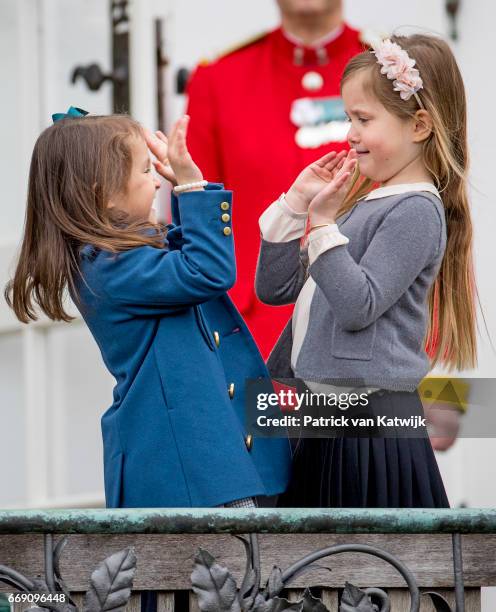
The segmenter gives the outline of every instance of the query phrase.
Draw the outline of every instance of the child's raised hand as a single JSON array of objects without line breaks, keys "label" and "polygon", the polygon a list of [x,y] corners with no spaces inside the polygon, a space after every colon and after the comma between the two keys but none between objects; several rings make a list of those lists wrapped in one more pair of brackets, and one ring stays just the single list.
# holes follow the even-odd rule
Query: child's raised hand
[{"label": "child's raised hand", "polygon": [[173,126],[169,139],[169,148],[168,152],[170,164],[179,185],[201,181],[203,180],[202,172],[194,162],[187,148],[186,139],[189,120],[189,116],[184,115]]},{"label": "child's raised hand", "polygon": [[300,212],[306,212],[312,199],[328,184],[333,180],[340,169],[346,156],[346,151],[337,152],[333,151],[328,153],[302,170],[286,195],[286,198],[291,208]]},{"label": "child's raised hand", "polygon": [[177,180],[168,158],[168,138],[160,131],[156,131],[154,134],[149,130],[145,128],[144,131],[145,140],[150,151],[156,158],[153,162],[153,164],[157,172],[175,186],[177,184]]},{"label": "child's raised hand", "polygon": [[357,163],[357,152],[352,148],[333,173],[333,177],[315,196],[310,203],[308,210],[310,217],[311,225],[316,225],[324,223],[334,223],[336,214],[342,204],[350,186],[351,179]]}]

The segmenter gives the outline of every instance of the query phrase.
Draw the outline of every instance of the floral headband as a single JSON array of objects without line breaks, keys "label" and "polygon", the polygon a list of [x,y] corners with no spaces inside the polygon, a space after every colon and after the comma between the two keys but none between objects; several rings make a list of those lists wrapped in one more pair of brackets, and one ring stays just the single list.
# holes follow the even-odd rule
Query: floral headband
[{"label": "floral headband", "polygon": [[381,73],[386,75],[388,79],[393,80],[394,90],[399,92],[402,99],[407,101],[413,95],[422,109],[425,108],[416,92],[423,88],[423,83],[418,70],[414,68],[415,60],[409,57],[408,53],[397,44],[388,39],[370,45],[374,49],[370,52],[376,54],[377,62],[382,65],[381,69]]}]

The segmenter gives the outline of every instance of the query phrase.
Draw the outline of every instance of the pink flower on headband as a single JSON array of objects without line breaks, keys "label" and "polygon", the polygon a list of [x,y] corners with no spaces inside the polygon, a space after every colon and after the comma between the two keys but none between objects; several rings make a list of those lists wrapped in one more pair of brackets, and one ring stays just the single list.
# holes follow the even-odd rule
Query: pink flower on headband
[{"label": "pink flower on headband", "polygon": [[423,83],[418,71],[415,67],[415,60],[409,57],[407,52],[396,43],[392,42],[389,38],[378,43],[372,45],[373,49],[372,53],[376,54],[377,62],[381,64],[381,73],[386,75],[388,79],[393,80],[394,91],[398,91],[402,100],[408,100],[413,94],[419,100],[416,92],[423,87]]}]

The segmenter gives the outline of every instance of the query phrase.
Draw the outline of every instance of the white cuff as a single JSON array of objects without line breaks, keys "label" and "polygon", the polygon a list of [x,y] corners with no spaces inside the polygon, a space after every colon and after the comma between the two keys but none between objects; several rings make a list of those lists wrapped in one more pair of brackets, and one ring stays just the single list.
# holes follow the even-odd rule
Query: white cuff
[{"label": "white cuff", "polygon": [[349,239],[340,232],[337,224],[331,224],[331,225],[317,229],[311,232],[308,237],[308,247],[309,265],[312,265],[315,260],[324,252],[339,245],[344,245],[349,243]]},{"label": "white cuff", "polygon": [[287,242],[304,236],[308,217],[308,213],[300,213],[293,210],[288,204],[283,193],[280,198],[269,206],[259,218],[259,225],[263,240],[270,242]]}]

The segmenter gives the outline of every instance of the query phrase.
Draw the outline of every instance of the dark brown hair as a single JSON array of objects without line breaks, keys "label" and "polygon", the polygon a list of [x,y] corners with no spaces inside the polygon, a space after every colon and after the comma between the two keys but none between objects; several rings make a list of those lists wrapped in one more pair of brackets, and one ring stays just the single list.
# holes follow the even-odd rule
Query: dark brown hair
[{"label": "dark brown hair", "polygon": [[[454,56],[447,43],[437,37],[419,34],[408,36],[392,36],[391,40],[401,46],[415,62],[423,82],[423,88],[417,92],[425,109],[433,120],[433,131],[423,143],[423,162],[440,192],[445,210],[447,226],[447,245],[439,273],[429,295],[429,324],[426,340],[432,359],[432,365],[439,361],[450,368],[464,369],[475,366],[477,359],[475,302],[476,294],[472,246],[472,225],[467,188],[468,161],[466,100],[463,80]],[[380,72],[381,67],[373,53],[366,51],[351,59],[344,70],[341,87],[358,71],[367,71],[366,82],[371,92],[389,112],[404,120],[411,119],[420,108],[414,96],[405,102],[394,89],[392,81]],[[360,176],[357,170],[350,192],[338,214],[342,214],[354,206],[358,199],[373,187],[372,181]]]},{"label": "dark brown hair", "polygon": [[[132,136],[142,138],[142,127],[126,114],[63,119],[46,129],[38,138],[33,151],[30,168],[24,234],[14,277],[6,285],[5,298],[19,320],[25,323],[37,319],[34,301],[50,319],[68,321],[73,318],[65,311],[63,302],[66,289],[77,295],[75,279],[79,272],[79,251],[85,243],[114,253],[138,246],[148,245],[160,248],[164,245],[164,227],[145,222],[130,222],[107,204],[115,194],[125,193],[132,166],[132,155],[129,142]],[[147,228],[153,228],[152,232],[143,232]]]}]

